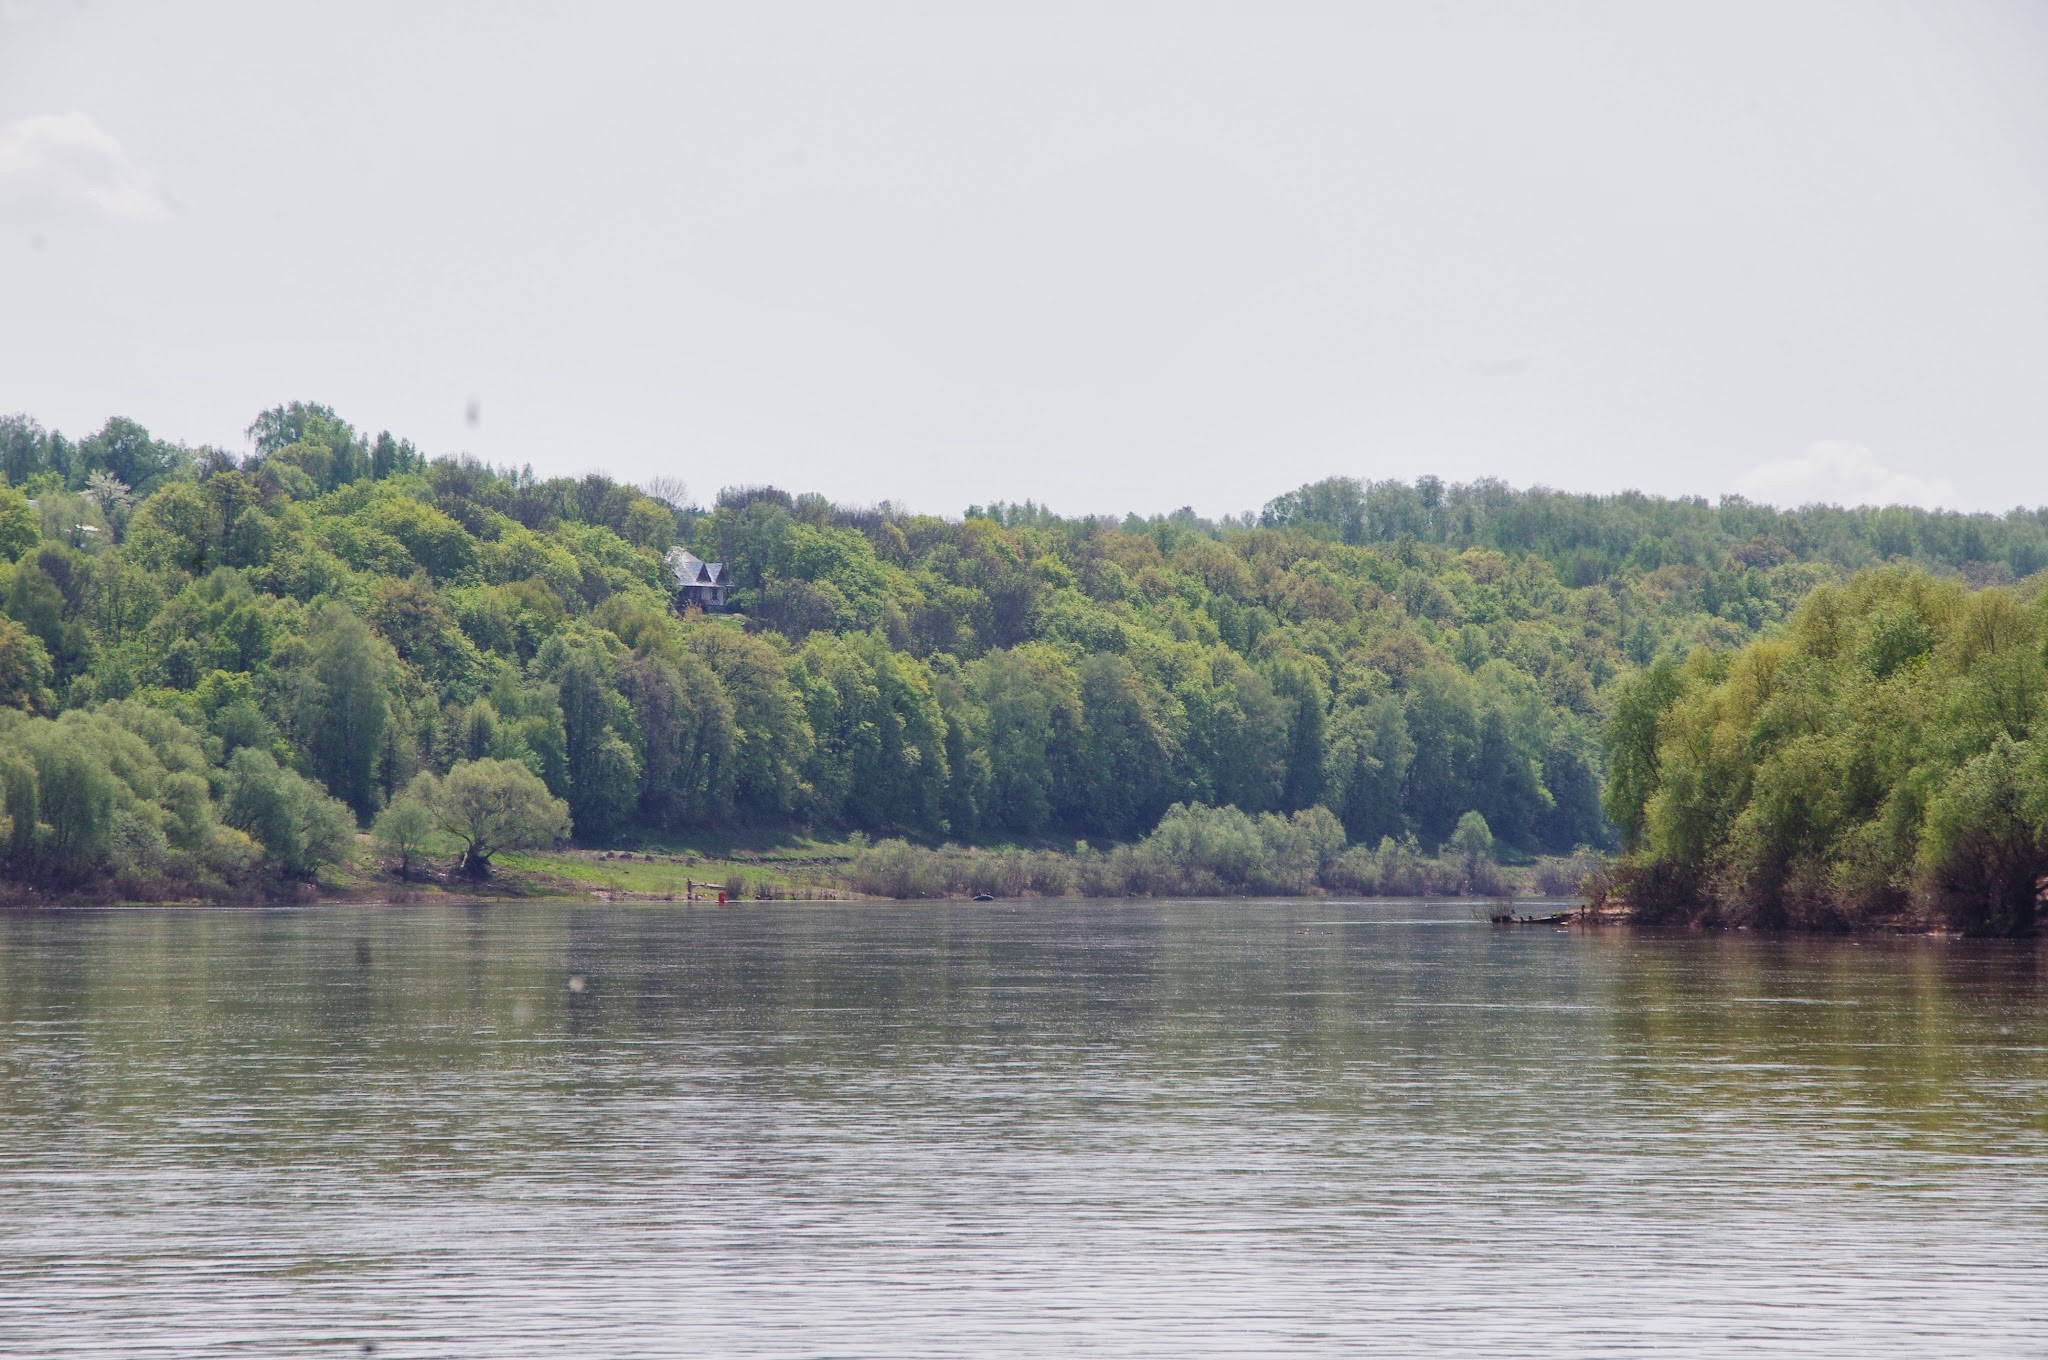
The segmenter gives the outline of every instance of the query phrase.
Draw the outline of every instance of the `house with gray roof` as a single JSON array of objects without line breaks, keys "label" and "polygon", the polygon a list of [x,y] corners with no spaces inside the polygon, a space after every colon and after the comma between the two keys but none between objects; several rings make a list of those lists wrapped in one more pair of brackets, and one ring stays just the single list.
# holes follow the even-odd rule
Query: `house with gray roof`
[{"label": "house with gray roof", "polygon": [[678,608],[696,607],[706,611],[724,609],[728,578],[726,564],[703,561],[683,548],[674,548],[666,556],[674,582],[673,590]]}]

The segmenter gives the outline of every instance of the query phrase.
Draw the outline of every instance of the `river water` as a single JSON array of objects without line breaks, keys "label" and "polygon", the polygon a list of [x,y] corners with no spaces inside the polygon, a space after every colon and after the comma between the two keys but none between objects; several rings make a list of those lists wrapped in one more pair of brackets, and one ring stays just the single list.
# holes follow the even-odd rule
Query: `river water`
[{"label": "river water", "polygon": [[0,917],[0,1354],[30,1356],[772,1356],[1641,1355],[1980,1356],[2048,1354],[2048,956],[2031,946],[1919,940],[1793,940],[1489,927],[1455,904],[1028,902],[1024,904],[412,908],[78,913]]}]

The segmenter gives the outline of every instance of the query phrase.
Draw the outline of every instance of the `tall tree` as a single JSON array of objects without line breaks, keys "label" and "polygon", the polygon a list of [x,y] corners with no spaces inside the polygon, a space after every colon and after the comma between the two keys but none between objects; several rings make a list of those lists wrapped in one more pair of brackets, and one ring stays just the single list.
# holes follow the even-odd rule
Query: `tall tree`
[{"label": "tall tree", "polygon": [[1172,737],[1160,715],[1161,699],[1148,691],[1142,679],[1124,656],[1099,653],[1085,657],[1078,667],[1079,692],[1087,738],[1082,747],[1083,782],[1089,795],[1085,829],[1092,834],[1117,838],[1133,837],[1151,829],[1171,801],[1171,774],[1176,760]]},{"label": "tall tree", "polygon": [[307,630],[308,662],[299,699],[297,722],[307,762],[314,774],[364,823],[374,814],[382,796],[376,774],[390,717],[387,690],[390,659],[387,649],[360,618],[339,602],[327,601],[314,611]]},{"label": "tall tree", "polygon": [[552,676],[558,689],[566,747],[569,807],[578,837],[607,840],[624,828],[641,792],[641,762],[626,734],[631,733],[631,707],[615,687],[611,661],[593,641],[571,646],[558,636],[536,657],[536,666]]},{"label": "tall tree", "polygon": [[1673,659],[1664,656],[1644,670],[1621,678],[1614,687],[1609,718],[1604,730],[1608,778],[1603,800],[1605,813],[1621,833],[1625,847],[1632,848],[1640,844],[1647,824],[1647,807],[1659,784],[1658,749],[1662,716],[1683,691],[1679,667]]},{"label": "tall tree", "polygon": [[1286,708],[1286,742],[1285,767],[1279,801],[1281,810],[1289,812],[1311,806],[1319,800],[1324,787],[1325,718],[1328,701],[1328,688],[1314,666],[1305,659],[1294,658],[1274,663],[1268,672],[1275,695]]},{"label": "tall tree", "polygon": [[641,817],[649,824],[671,831],[728,820],[733,780],[733,705],[713,672],[701,658],[687,653],[672,657],[642,653],[628,658],[619,666],[619,689],[631,705],[642,743]]},{"label": "tall tree", "polygon": [[1337,705],[1328,743],[1325,801],[1337,815],[1351,839],[1371,845],[1383,838],[1399,838],[1407,829],[1402,798],[1415,748],[1400,701],[1390,694],[1375,693],[1368,684],[1347,689]]}]

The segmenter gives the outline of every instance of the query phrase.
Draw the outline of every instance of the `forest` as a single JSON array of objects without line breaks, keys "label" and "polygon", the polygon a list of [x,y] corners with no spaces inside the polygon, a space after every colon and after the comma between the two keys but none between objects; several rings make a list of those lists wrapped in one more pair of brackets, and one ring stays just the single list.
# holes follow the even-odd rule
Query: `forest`
[{"label": "forest", "polygon": [[[1725,903],[1768,889],[1757,920],[1818,921],[1877,890],[1924,902],[1938,873],[1916,845],[1856,858],[1818,829],[1779,853],[1740,829],[1750,803],[1689,767],[1678,753],[1692,713],[1770,654],[1822,670],[1815,611],[1852,615],[1872,591],[1921,591],[1926,648],[1873,678],[1861,704],[1904,703],[1912,676],[1942,701],[1979,663],[1945,632],[2000,599],[2016,620],[2038,617],[2017,584],[2048,565],[2048,512],[1967,515],[1896,508],[1779,510],[1747,503],[1337,478],[1299,488],[1244,516],[1064,517],[1031,503],[977,506],[954,518],[738,485],[696,504],[677,476],[634,487],[597,475],[545,478],[362,433],[327,407],[293,402],[258,415],[245,454],[166,443],[124,418],[76,441],[21,415],[0,420],[0,759],[7,881],[39,891],[105,890],[146,897],[243,893],[262,883],[304,881],[357,855],[358,832],[407,857],[459,802],[482,821],[438,825],[479,875],[509,837],[600,845],[679,844],[710,830],[801,828],[923,846],[1134,847],[1227,811],[1276,845],[1312,842],[1333,886],[1346,851],[1397,866],[1480,835],[1500,859],[1624,848],[1633,882]],[[727,609],[679,608],[669,552],[727,564]],[[1838,685],[1801,709],[1823,748],[1853,699]],[[1901,827],[1949,806],[1924,759]],[[1967,767],[1986,728],[1962,725],[1945,751]],[[2028,719],[2005,728],[2015,769],[2029,768]]]}]

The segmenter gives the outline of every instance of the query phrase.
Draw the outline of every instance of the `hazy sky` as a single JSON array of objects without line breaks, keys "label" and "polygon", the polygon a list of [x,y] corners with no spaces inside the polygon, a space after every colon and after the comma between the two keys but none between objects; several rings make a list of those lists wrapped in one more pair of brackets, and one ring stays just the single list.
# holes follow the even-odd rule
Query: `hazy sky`
[{"label": "hazy sky", "polygon": [[125,413],[166,437],[238,448],[256,411],[291,398],[325,401],[362,427],[549,473],[680,474],[699,497],[754,481],[955,515],[970,501],[1035,498],[1065,511],[1239,510],[1325,475],[1499,477],[1564,487],[2001,507],[2048,502],[2048,6],[2037,3],[1363,4],[802,5],[0,4],[0,405],[76,435]]}]

